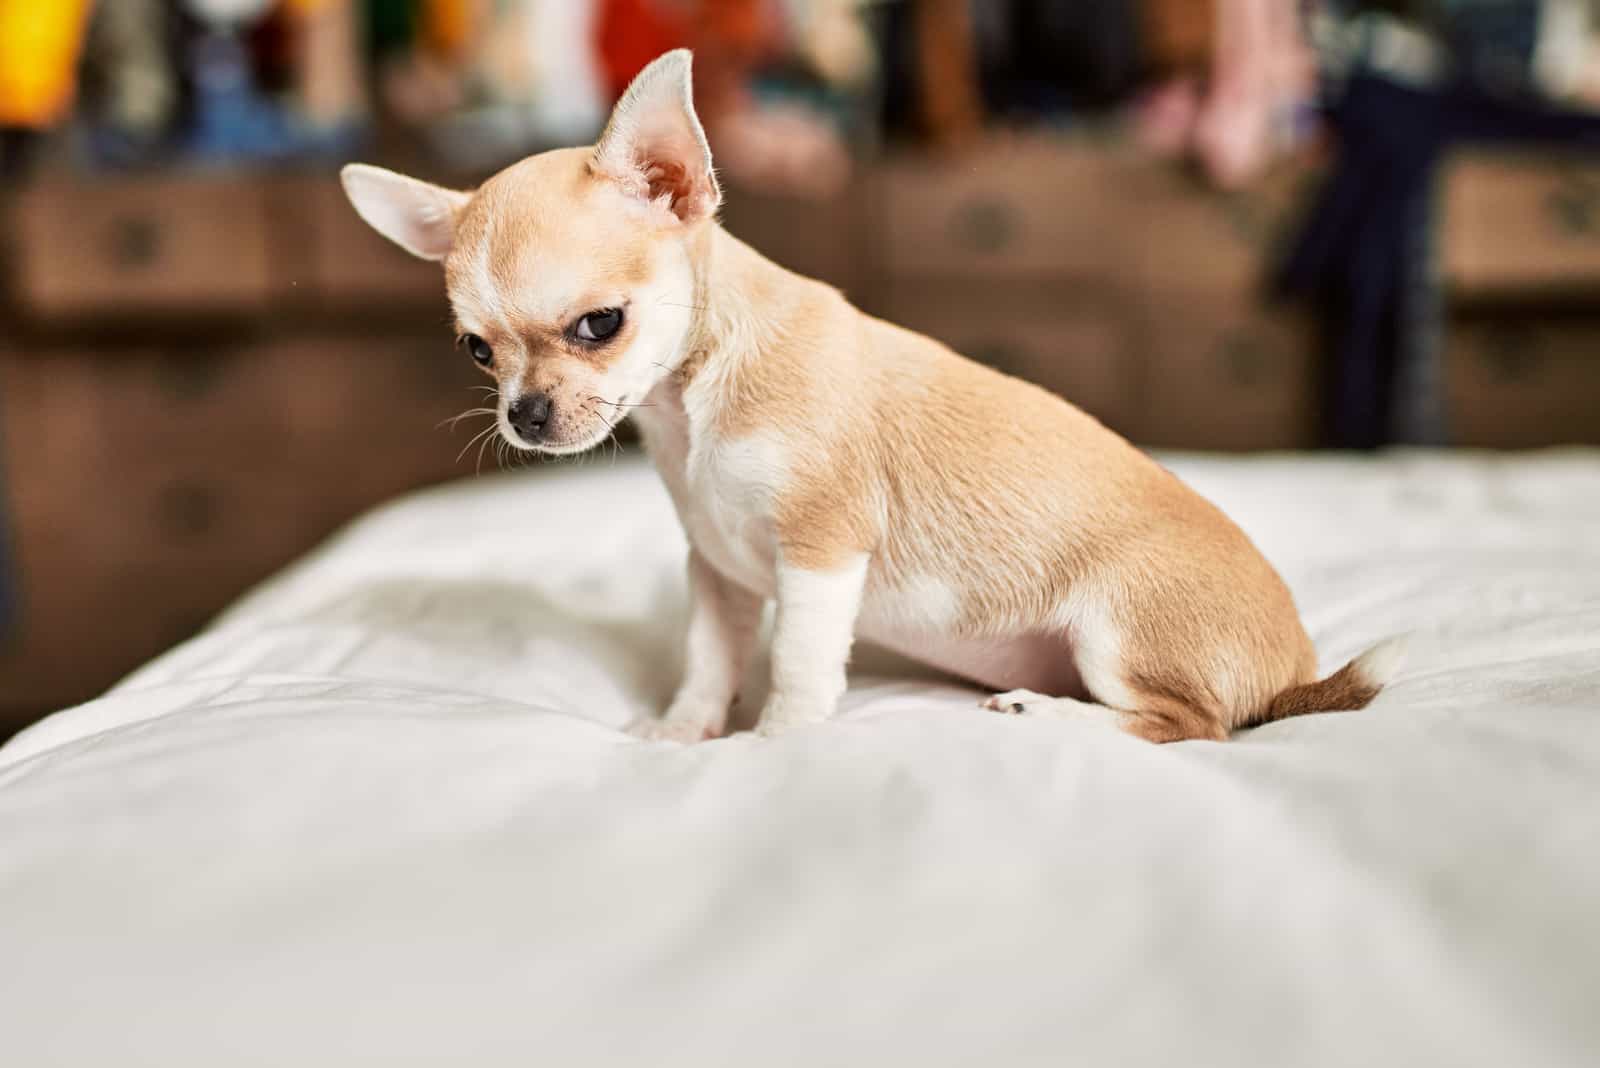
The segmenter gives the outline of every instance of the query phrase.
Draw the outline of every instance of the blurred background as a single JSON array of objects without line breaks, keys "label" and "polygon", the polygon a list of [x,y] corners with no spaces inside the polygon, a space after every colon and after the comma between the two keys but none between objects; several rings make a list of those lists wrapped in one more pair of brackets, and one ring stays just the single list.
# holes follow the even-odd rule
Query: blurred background
[{"label": "blurred background", "polygon": [[1600,441],[1600,167],[1587,149],[1600,146],[1600,11],[1580,0],[452,0],[0,0],[0,737],[43,713],[92,697],[137,664],[191,634],[236,596],[375,503],[409,489],[476,471],[475,422],[443,422],[474,403],[471,361],[452,348],[440,275],[372,236],[343,201],[335,171],[357,157],[464,188],[530,151],[591,140],[629,77],[666,48],[695,48],[698,101],[727,190],[726,225],[775,259],[840,286],[857,303],[1061,393],[1144,446],[1231,451],[1431,445],[1518,448]]}]

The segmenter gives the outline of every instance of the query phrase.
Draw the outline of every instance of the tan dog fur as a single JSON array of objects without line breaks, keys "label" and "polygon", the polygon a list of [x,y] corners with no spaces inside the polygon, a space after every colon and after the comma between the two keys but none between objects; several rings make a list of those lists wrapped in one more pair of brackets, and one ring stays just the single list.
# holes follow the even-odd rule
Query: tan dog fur
[{"label": "tan dog fur", "polygon": [[[1284,583],[1241,531],[1213,506],[1121,438],[1057,396],[967,360],[932,340],[857,311],[834,289],[783,270],[722,230],[713,217],[721,198],[688,96],[688,54],[669,53],[637,79],[596,147],[543,153],[510,167],[468,195],[361,166],[345,171],[353,203],[376,228],[419,255],[442,260],[460,328],[493,348],[502,432],[513,445],[567,453],[596,445],[622,416],[634,413],[691,539],[693,611],[685,685],[664,719],[640,724],[640,733],[688,740],[721,733],[764,598],[777,598],[773,693],[761,721],[768,733],[827,717],[843,685],[843,660],[854,632],[1006,692],[987,703],[994,710],[1107,721],[1148,740],[1225,739],[1232,729],[1303,713],[1365,706],[1397,665],[1399,647],[1387,642],[1318,683],[1315,654]],[[542,441],[522,441],[505,416],[509,400],[539,393],[554,401]],[[609,307],[625,309],[617,337],[597,347],[573,340],[573,317]]]}]

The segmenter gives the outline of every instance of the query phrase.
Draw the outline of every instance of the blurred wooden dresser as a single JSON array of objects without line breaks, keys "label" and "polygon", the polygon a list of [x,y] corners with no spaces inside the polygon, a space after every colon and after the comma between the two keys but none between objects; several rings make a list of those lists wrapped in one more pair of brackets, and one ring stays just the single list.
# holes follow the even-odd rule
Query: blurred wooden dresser
[{"label": "blurred wooden dresser", "polygon": [[[865,183],[860,215],[850,232],[859,235],[858,299],[871,310],[946,341],[958,350],[1053,389],[1143,446],[1230,451],[1306,448],[1318,445],[1325,370],[1311,319],[1299,311],[1267,307],[1262,298],[1266,272],[1319,178],[1315,167],[1290,166],[1245,192],[1221,193],[1124,146],[1076,138],[1008,142],[958,159],[889,161]],[[1498,449],[1600,442],[1600,163],[1590,159],[1474,155],[1458,160],[1446,171],[1439,243],[1447,304],[1441,357],[1445,422],[1451,444]]]},{"label": "blurred wooden dresser", "polygon": [[1298,171],[1247,195],[1213,194],[1174,169],[1121,147],[1088,141],[1019,141],[999,151],[944,161],[906,160],[888,163],[867,183],[866,227],[879,227],[877,284],[864,302],[883,316],[939,338],[958,350],[1060,393],[1123,434],[1144,445],[1236,450],[1305,447],[1316,443],[1316,359],[1303,321],[1263,307],[1257,296],[1265,255],[1290,218],[1304,174]]},{"label": "blurred wooden dresser", "polygon": [[1520,448],[1572,443],[1600,443],[1600,164],[1593,155],[1570,157],[1500,153],[1459,159],[1448,174],[1443,215],[1443,274],[1452,305],[1444,346],[1445,398],[1455,441],[1488,447]]},{"label": "blurred wooden dresser", "polygon": [[470,406],[480,377],[452,348],[439,272],[378,240],[346,209],[336,182],[320,177],[240,180],[157,178],[90,184],[41,182],[15,194],[8,205],[6,303],[0,341],[0,430],[5,444],[0,503],[12,605],[0,639],[0,735],[43,712],[92,697],[133,667],[191,634],[247,587],[310,548],[349,518],[399,492],[471,470],[469,459],[453,462],[467,434],[434,429],[440,421]]}]

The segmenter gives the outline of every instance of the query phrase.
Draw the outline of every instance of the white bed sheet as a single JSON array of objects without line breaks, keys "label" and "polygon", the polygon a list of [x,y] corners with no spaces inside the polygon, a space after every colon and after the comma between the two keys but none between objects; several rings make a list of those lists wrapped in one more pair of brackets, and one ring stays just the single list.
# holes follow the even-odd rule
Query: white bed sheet
[{"label": "white bed sheet", "polygon": [[1402,453],[1379,459],[1174,459],[1172,465],[1237,518],[1286,575],[1327,666],[1397,631],[1423,636],[1401,678],[1367,712],[1286,721],[1221,743],[1153,747],[1098,728],[981,714],[974,691],[861,665],[839,721],[770,741],[743,734],[693,748],[635,742],[616,730],[637,711],[661,706],[676,679],[684,604],[681,536],[652,471],[635,460],[453,485],[385,507],[253,594],[200,637],[146,667],[104,698],[45,721],[0,750],[0,1061],[7,1065],[573,1064],[1595,1065],[1600,1047],[1600,457],[1577,451],[1518,459]]}]

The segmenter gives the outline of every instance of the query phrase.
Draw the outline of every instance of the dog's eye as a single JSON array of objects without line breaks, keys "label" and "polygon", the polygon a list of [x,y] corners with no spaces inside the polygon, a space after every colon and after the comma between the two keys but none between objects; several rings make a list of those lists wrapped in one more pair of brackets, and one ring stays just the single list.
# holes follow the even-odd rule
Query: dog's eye
[{"label": "dog's eye", "polygon": [[493,350],[480,336],[473,334],[466,334],[459,339],[459,343],[465,347],[475,361],[481,365],[487,367],[493,363]]},{"label": "dog's eye", "polygon": [[592,312],[582,317],[577,324],[576,334],[579,339],[586,341],[603,341],[613,336],[620,328],[623,318],[621,309],[613,308]]}]

